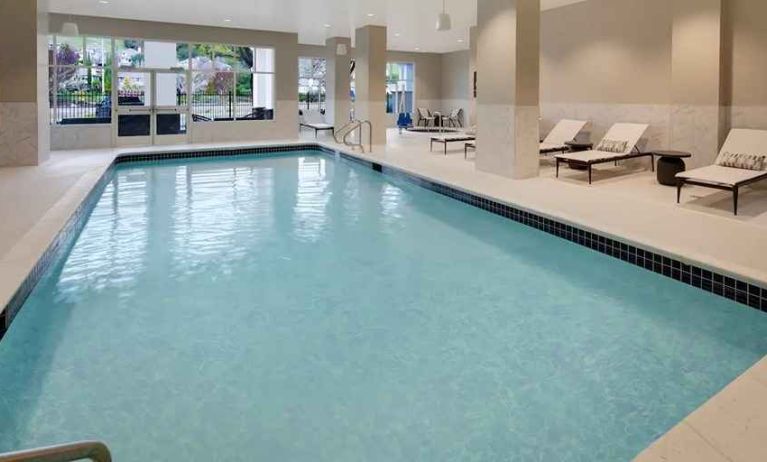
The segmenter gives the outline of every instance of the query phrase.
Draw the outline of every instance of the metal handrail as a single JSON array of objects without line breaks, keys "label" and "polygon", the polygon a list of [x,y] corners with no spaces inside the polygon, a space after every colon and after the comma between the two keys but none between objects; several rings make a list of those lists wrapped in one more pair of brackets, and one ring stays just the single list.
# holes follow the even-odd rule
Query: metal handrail
[{"label": "metal handrail", "polygon": [[112,462],[111,454],[108,448],[104,443],[96,441],[84,441],[53,446],[0,454],[0,462],[68,462],[88,459],[97,462]]},{"label": "metal handrail", "polygon": [[[365,152],[365,148],[362,142],[363,134],[363,126],[367,124],[368,130],[368,140],[369,152],[372,152],[372,133],[373,129],[372,124],[369,120],[352,120],[337,131],[336,131],[334,135],[336,142],[353,148],[360,147],[363,153]],[[359,130],[358,141],[355,143],[348,138],[358,130]]]}]

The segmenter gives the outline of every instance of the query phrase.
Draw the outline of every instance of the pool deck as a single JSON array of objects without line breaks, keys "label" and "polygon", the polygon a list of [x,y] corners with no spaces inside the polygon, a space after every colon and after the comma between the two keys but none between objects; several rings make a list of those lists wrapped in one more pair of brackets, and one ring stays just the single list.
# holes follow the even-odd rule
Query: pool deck
[{"label": "pool deck", "polygon": [[[475,170],[472,152],[465,161],[462,142],[451,144],[445,157],[441,148],[429,153],[429,135],[389,130],[387,146],[375,146],[373,153],[354,155],[578,225],[637,245],[767,286],[767,191],[767,187],[749,188],[741,194],[740,216],[732,216],[730,195],[724,192],[694,187],[684,188],[682,205],[675,204],[675,189],[657,185],[644,160],[629,168],[607,165],[595,170],[593,185],[588,186],[585,173],[564,169],[559,179],[554,178],[553,164],[543,160],[540,177],[527,180],[512,180]],[[0,241],[0,309],[4,307],[49,244],[115,157],[120,153],[240,147],[299,142],[294,140],[266,142],[224,143],[167,147],[108,149],[54,152],[49,161],[38,167],[0,168]],[[762,461],[767,451],[767,356],[638,456],[637,461]],[[337,150],[330,138],[321,136],[319,142]],[[302,141],[314,142],[313,136]]]}]

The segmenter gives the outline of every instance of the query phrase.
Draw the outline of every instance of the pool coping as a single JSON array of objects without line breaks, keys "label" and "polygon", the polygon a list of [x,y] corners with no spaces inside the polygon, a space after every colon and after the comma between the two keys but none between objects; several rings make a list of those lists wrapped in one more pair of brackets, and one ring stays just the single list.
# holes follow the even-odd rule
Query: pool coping
[{"label": "pool coping", "polygon": [[297,141],[293,142],[231,147],[224,146],[201,149],[190,148],[182,149],[175,148],[128,151],[117,154],[104,170],[63,226],[55,235],[17,289],[0,310],[0,341],[39,280],[61,254],[77,237],[87,221],[88,215],[112,176],[117,165],[136,162],[240,156],[294,151],[298,149],[312,150],[356,163],[388,176],[400,179],[469,205],[473,206],[639,267],[763,312],[767,312],[767,284],[661,250],[557,217],[475,192],[444,181],[440,181],[376,160],[370,160],[354,152],[348,152],[320,142]]}]

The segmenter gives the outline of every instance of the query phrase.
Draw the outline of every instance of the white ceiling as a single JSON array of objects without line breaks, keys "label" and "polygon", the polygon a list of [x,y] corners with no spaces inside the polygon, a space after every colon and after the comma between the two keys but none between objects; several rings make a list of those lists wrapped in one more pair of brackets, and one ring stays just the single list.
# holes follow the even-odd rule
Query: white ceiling
[{"label": "white ceiling", "polygon": [[[355,28],[367,24],[388,25],[388,48],[395,50],[445,52],[468,48],[469,27],[476,23],[477,0],[447,0],[447,9],[453,20],[453,30],[446,32],[437,32],[435,28],[436,16],[442,8],[442,0],[189,0],[50,0],[51,11],[58,13],[122,18],[290,32],[298,32],[300,44],[323,44],[328,36],[352,36]],[[586,0],[541,0],[543,10]]]}]

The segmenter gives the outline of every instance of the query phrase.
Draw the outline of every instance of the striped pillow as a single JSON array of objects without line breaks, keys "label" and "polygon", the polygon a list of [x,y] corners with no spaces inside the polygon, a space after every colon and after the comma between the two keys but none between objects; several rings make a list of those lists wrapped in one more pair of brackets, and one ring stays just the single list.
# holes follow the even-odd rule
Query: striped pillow
[{"label": "striped pillow", "polygon": [[627,141],[617,141],[615,140],[603,139],[596,148],[597,151],[616,153],[622,153],[626,150],[628,143]]},{"label": "striped pillow", "polygon": [[715,164],[721,166],[742,169],[761,171],[767,169],[767,155],[748,154],[724,152],[717,157]]}]

